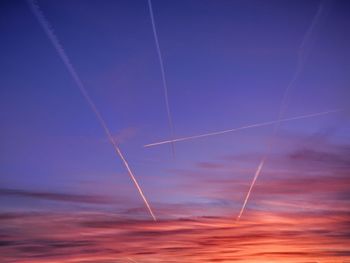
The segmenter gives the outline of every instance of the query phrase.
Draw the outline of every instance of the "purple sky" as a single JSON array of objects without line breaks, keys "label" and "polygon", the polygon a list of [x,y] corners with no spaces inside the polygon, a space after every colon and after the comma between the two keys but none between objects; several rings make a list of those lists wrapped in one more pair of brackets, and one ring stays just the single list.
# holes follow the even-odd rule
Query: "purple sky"
[{"label": "purple sky", "polygon": [[[160,70],[146,1],[38,1],[42,10],[108,125],[117,139],[155,211],[165,204],[192,204],[199,207],[211,204],[212,210],[198,208],[198,215],[233,214],[238,212],[246,191],[232,193],[232,200],[224,194],[220,196],[220,186],[213,184],[188,187],[210,175],[218,179],[227,179],[249,184],[260,159],[266,150],[266,144],[272,133],[272,126],[253,129],[176,144],[176,159],[172,158],[169,145],[143,149],[144,144],[166,139],[170,136],[164,102]],[[142,202],[119,159],[115,155],[102,130],[25,1],[1,1],[0,32],[1,39],[0,118],[1,127],[0,182],[1,188],[16,191],[37,191],[41,193],[61,193],[88,196],[102,196],[117,201],[104,204],[62,203],[52,199],[39,201],[29,195],[5,194],[1,201],[2,208],[11,210],[64,209],[68,208],[124,210],[142,206]],[[298,49],[319,7],[320,1],[154,1],[153,5],[168,83],[170,105],[174,123],[176,136],[192,135],[277,119],[282,94],[296,71]],[[341,147],[349,146],[349,68],[350,34],[349,4],[345,1],[326,2],[326,7],[308,42],[304,67],[290,95],[285,117],[289,117],[341,108],[345,112],[285,123],[280,126],[270,162],[277,161],[278,157],[304,148],[323,147],[331,143]],[[142,209],[134,216],[147,215]],[[172,216],[164,212],[160,217]],[[277,165],[271,162],[266,168]],[[188,217],[192,212],[183,212]]]},{"label": "purple sky", "polygon": [[[350,106],[350,5],[350,1],[278,0],[200,0],[152,1],[155,20],[165,67],[175,138],[229,129],[277,119],[284,92],[294,77],[295,81],[287,97],[283,118],[287,118],[338,109],[343,111],[320,116],[281,123],[274,135],[272,125],[176,143],[174,159],[169,144],[146,148],[142,146],[170,138],[160,67],[146,0],[39,0],[38,5],[64,49],[69,59],[126,157],[159,221],[153,221],[120,159],[114,152],[100,125],[26,1],[2,0],[0,6],[0,260],[7,263],[70,262],[160,262],[165,263],[198,262],[340,263],[350,259],[350,191]],[[240,221],[236,219],[260,161],[266,153],[271,139],[273,145]]]}]

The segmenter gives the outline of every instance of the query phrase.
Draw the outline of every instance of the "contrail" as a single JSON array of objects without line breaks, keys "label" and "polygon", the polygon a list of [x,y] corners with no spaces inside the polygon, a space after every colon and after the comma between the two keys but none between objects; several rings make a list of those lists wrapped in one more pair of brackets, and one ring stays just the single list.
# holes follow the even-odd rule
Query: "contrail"
[{"label": "contrail", "polygon": [[259,175],[261,170],[262,169],[266,159],[266,155],[263,160],[260,163],[256,171],[252,182],[249,189],[246,197],[244,201],[243,205],[237,218],[238,221],[242,215],[248,200],[252,190]]},{"label": "contrail", "polygon": [[[162,80],[164,93],[164,97],[166,106],[168,120],[168,124],[170,129],[171,134],[171,138],[174,138],[174,127],[171,114],[168,96],[168,92],[167,83],[166,79],[164,66],[162,53],[160,47],[159,40],[155,23],[154,15],[151,0],[148,0],[148,3],[153,33],[157,52],[160,65]],[[175,156],[175,150],[174,143],[172,143],[171,146],[173,156]]]},{"label": "contrail", "polygon": [[311,38],[313,32],[316,26],[319,22],[325,7],[327,1],[321,1],[318,9],[312,21],[310,26],[307,30],[298,49],[297,56],[297,62],[296,69],[293,76],[289,82],[284,92],[283,97],[281,101],[278,117],[278,119],[281,119],[286,109],[288,99],[290,92],[290,91],[295,85],[304,67],[305,61],[307,57],[307,45]]},{"label": "contrail", "polygon": [[115,151],[122,161],[130,177],[135,185],[147,208],[154,221],[158,221],[157,220],[144,194],[126,160],[123,154],[118,146],[115,142],[108,127],[106,123],[102,117],[96,106],[88,94],[86,89],[84,85],[72,64],[65,51],[63,47],[60,43],[57,37],[54,33],[48,21],[45,17],[40,8],[36,2],[32,0],[27,0],[28,3],[33,13],[44,30],[47,36],[50,40],[67,69],[80,91],[83,96],[96,116],[98,121],[102,127],[108,139],[112,145]]},{"label": "contrail", "polygon": [[273,145],[273,141],[278,128],[282,120],[282,117],[286,109],[287,105],[288,98],[291,90],[294,86],[300,75],[303,69],[307,53],[306,50],[306,46],[309,41],[316,26],[319,22],[325,7],[325,2],[327,1],[322,1],[320,4],[318,9],[312,21],[303,38],[298,50],[297,66],[293,76],[286,88],[280,105],[277,122],[275,124],[274,128],[268,144],[266,153],[262,158],[255,173],[254,177],[247,194],[244,201],[243,205],[237,218],[237,221],[239,221],[243,213],[250,196],[252,190],[254,186],[256,181],[261,173],[264,165],[271,150]]},{"label": "contrail", "polygon": [[341,111],[341,109],[334,109],[336,110],[331,110],[322,112],[314,113],[300,116],[282,119],[278,120],[270,121],[259,123],[248,125],[236,128],[220,131],[191,136],[172,139],[173,140],[166,140],[149,144],[144,145],[144,147],[149,147],[176,142],[197,139],[205,137],[208,137],[237,131],[247,129],[254,128],[271,125],[281,122],[285,122],[290,121],[297,120],[314,117],[320,116]]}]

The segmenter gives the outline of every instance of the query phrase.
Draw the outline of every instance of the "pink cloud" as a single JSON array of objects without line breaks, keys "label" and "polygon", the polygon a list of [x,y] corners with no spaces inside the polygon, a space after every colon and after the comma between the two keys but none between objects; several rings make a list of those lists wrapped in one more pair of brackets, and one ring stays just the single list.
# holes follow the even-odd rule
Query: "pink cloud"
[{"label": "pink cloud", "polygon": [[348,229],[349,214],[335,214],[323,217],[312,213],[274,213],[258,211],[254,211],[243,221],[238,223],[231,217],[204,217],[183,219],[161,220],[157,223],[151,221],[124,219],[111,214],[92,214],[84,213],[62,214],[12,214],[1,218],[3,233],[1,237],[2,251],[1,256],[5,262],[77,262],[127,262],[126,258],[130,257],[138,262],[287,262],[299,263],[316,261],[321,262],[342,262],[350,258],[350,233]]}]

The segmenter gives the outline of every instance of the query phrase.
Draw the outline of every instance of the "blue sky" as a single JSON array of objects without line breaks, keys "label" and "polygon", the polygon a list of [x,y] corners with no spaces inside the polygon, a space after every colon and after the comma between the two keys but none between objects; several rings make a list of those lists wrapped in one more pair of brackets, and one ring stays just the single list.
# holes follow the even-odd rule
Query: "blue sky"
[{"label": "blue sky", "polygon": [[[320,5],[318,1],[187,1],[154,1],[153,6],[168,84],[170,106],[175,128],[175,136],[185,136],[232,128],[276,119],[283,94],[296,69],[298,49]],[[184,180],[177,175],[178,171],[193,170],[198,163],[215,161],[229,155],[263,155],[272,132],[271,126],[175,144],[177,157],[173,159],[168,145],[143,149],[144,144],[170,138],[164,101],[160,70],[146,1],[39,1],[39,5],[112,132],[120,141],[120,145],[151,202],[201,202],[202,197],[179,190],[175,195],[165,195],[160,189],[171,189]],[[140,201],[119,159],[115,155],[95,117],[82,97],[53,47],[28,7],[25,1],[3,1],[1,14],[0,33],[2,38],[0,67],[2,74],[0,81],[1,141],[1,184],[3,188],[72,192],[127,197],[135,202]],[[281,124],[278,136],[282,142],[273,148],[273,152],[282,153],[288,150],[280,145],[291,137],[329,134],[329,140],[342,144],[348,143],[349,56],[347,2],[326,2],[326,8],[308,41],[304,68],[291,92],[285,117],[289,117],[341,108],[344,112]],[[232,174],[233,179],[251,181],[252,175]],[[258,163],[258,158],[247,165],[253,172]]]}]

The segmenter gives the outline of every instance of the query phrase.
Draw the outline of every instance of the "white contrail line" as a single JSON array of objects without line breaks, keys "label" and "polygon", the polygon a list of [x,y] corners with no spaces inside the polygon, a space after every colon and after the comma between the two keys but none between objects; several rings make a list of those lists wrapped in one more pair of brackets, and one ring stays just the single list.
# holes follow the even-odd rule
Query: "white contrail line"
[{"label": "white contrail line", "polygon": [[44,15],[35,1],[31,0],[27,0],[31,9],[33,13],[44,30],[47,36],[50,40],[67,69],[80,91],[83,96],[96,116],[98,121],[102,127],[108,139],[112,145],[115,151],[122,161],[130,177],[135,185],[147,208],[154,221],[157,220],[142,190],[138,183],[125,158],[123,154],[118,146],[115,142],[108,127],[106,123],[102,117],[96,106],[88,94],[86,89],[84,85],[72,64],[69,59],[63,47],[60,43],[57,37],[51,28],[50,24]]},{"label": "white contrail line", "polygon": [[262,171],[264,165],[269,155],[273,145],[273,141],[278,128],[281,122],[282,117],[286,109],[287,105],[288,98],[290,93],[290,90],[294,87],[296,82],[300,75],[304,66],[304,60],[306,56],[306,45],[310,38],[315,27],[318,23],[320,19],[324,9],[325,1],[320,3],[320,4],[316,14],[313,18],[311,24],[307,30],[303,38],[298,50],[297,66],[293,76],[286,88],[281,102],[278,115],[278,119],[273,129],[273,131],[268,144],[266,152],[262,158],[255,173],[254,177],[247,194],[244,201],[243,205],[237,218],[237,221],[239,221],[243,213],[250,196],[255,183]]},{"label": "white contrail line", "polygon": [[266,158],[264,158],[260,163],[255,173],[254,177],[247,194],[242,207],[239,214],[237,218],[237,220],[239,220],[243,213],[248,200],[250,196],[252,190],[258,177],[263,166],[265,162]]},{"label": "white contrail line", "polygon": [[144,147],[151,147],[174,142],[179,142],[189,140],[198,139],[200,138],[214,136],[237,131],[247,129],[254,128],[271,125],[275,124],[279,122],[284,122],[309,118],[315,117],[323,115],[338,112],[342,110],[340,109],[334,109],[336,110],[331,110],[322,112],[314,113],[300,116],[282,119],[278,120],[270,121],[259,123],[248,125],[236,128],[220,131],[196,135],[185,137],[177,138],[170,140],[166,140],[149,144],[144,145]]},{"label": "white contrail line", "polygon": [[[163,59],[162,53],[160,47],[159,40],[155,23],[154,15],[151,0],[148,0],[148,3],[153,33],[157,52],[160,65],[162,80],[164,93],[164,97],[166,106],[168,120],[168,124],[170,129],[171,134],[171,138],[174,138],[174,127],[171,114],[168,96],[168,91],[167,84]],[[173,156],[175,156],[175,150],[174,143],[172,143],[171,146]]]}]

